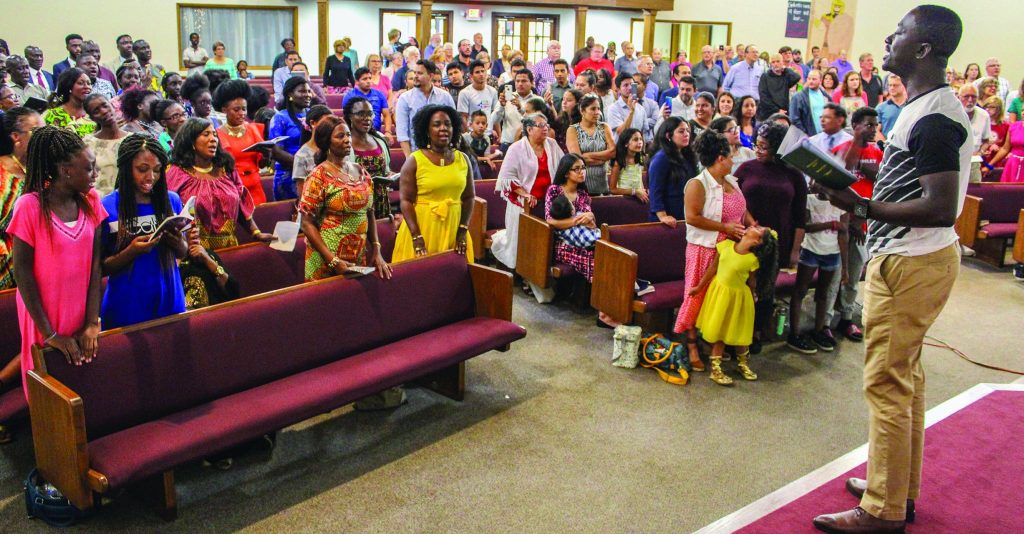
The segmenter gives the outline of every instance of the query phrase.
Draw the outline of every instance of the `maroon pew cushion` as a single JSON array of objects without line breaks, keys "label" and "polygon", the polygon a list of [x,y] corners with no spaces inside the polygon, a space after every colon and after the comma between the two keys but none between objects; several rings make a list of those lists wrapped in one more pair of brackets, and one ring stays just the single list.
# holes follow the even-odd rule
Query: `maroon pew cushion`
[{"label": "maroon pew cushion", "polygon": [[637,200],[633,197],[615,195],[592,197],[592,210],[598,224],[621,225],[648,222],[648,205]]},{"label": "maroon pew cushion", "polygon": [[[381,254],[385,261],[391,262],[396,239],[396,231],[393,224],[390,220],[377,220],[377,231],[378,239],[381,243]],[[368,241],[368,246],[372,245]]]},{"label": "maroon pew cushion", "polygon": [[[253,213],[253,219],[260,230],[265,233],[273,233],[275,227],[277,222],[282,221],[292,220],[292,215],[295,211],[296,200],[285,200],[287,201],[268,202],[256,207]],[[236,234],[239,244],[243,244],[253,242],[252,236],[248,229],[241,226],[243,225],[236,225]]]},{"label": "maroon pew cushion", "polygon": [[186,313],[178,320],[101,337],[101,356],[87,366],[72,367],[55,351],[46,352],[47,370],[84,399],[88,436],[95,438],[149,421],[427,331],[474,316],[474,294],[465,259],[452,252],[394,266],[394,278],[384,281],[372,275],[352,280],[338,279],[303,285],[269,298],[257,297]]},{"label": "maroon pew cushion", "polygon": [[0,332],[4,332],[0,337],[0,365],[5,365],[11,358],[20,353],[21,349],[20,327],[17,314],[16,293],[16,289],[11,289],[0,291]]},{"label": "maroon pew cushion", "polygon": [[482,180],[475,182],[475,196],[487,201],[487,230],[492,230],[503,229],[505,226],[505,214],[507,202],[497,194],[496,188],[496,180]]},{"label": "maroon pew cushion", "polygon": [[14,387],[0,394],[0,423],[6,424],[11,421],[21,419],[28,416],[28,407],[23,388],[19,377],[17,385],[9,384],[6,385]]},{"label": "maroon pew cushion", "polygon": [[552,267],[552,271],[557,272],[559,278],[565,278],[569,277],[573,275],[577,272],[575,268],[571,265],[564,263],[556,261]]},{"label": "maroon pew cushion", "polygon": [[273,201],[274,197],[274,176],[262,176],[261,179],[261,186],[263,190],[265,198],[269,201]]},{"label": "maroon pew cushion", "polygon": [[970,184],[968,188],[968,194],[982,198],[980,213],[980,219],[996,223],[1017,223],[1020,209],[1024,208],[1024,186],[1009,184],[994,184],[986,185]]},{"label": "maroon pew cushion", "polygon": [[1004,223],[991,223],[982,227],[982,230],[986,232],[989,238],[1011,238],[1015,236],[1017,229],[1017,223],[1015,222],[1011,223],[1008,222]]},{"label": "maroon pew cushion", "polygon": [[334,109],[343,109],[343,104],[342,106],[344,95],[342,94],[325,94],[326,100],[326,104],[329,108]]},{"label": "maroon pew cushion", "polygon": [[612,226],[608,228],[610,241],[636,253],[638,257],[637,277],[656,283],[683,279],[685,274],[686,226],[681,223],[674,228],[661,224],[639,226]]},{"label": "maroon pew cushion", "polygon": [[401,171],[403,165],[406,159],[404,152],[400,148],[390,149],[390,167],[391,171],[396,173]]},{"label": "maroon pew cushion", "polygon": [[685,281],[681,279],[679,280],[654,283],[655,291],[639,297],[639,300],[645,303],[646,311],[650,312],[663,311],[670,311],[680,306],[685,296]]},{"label": "maroon pew cushion", "polygon": [[263,244],[252,243],[217,251],[226,271],[238,281],[242,298],[304,283],[304,270],[306,245],[304,236],[298,236],[295,251],[289,252],[277,251]]},{"label": "maroon pew cushion", "polygon": [[501,347],[525,336],[525,331],[514,323],[490,318],[470,318],[335,362],[250,389],[106,436],[89,443],[91,467],[106,475],[112,488],[121,487],[194,459],[205,457],[266,433],[317,415],[385,388],[405,383],[425,374],[450,366],[482,353]]}]

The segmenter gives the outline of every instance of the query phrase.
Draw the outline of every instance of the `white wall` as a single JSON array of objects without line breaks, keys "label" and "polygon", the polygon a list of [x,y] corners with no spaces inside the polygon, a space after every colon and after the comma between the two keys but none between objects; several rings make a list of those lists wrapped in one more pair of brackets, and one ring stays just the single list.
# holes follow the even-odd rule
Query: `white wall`
[{"label": "white wall", "polygon": [[[1019,0],[991,0],[984,2],[969,0],[859,0],[855,27],[856,31],[850,56],[854,59],[864,52],[872,52],[880,68],[885,37],[895,29],[897,23],[907,11],[922,3],[930,3],[949,7],[960,15],[965,29],[958,51],[951,59],[951,65],[961,72],[969,62],[983,63],[986,58],[993,55],[1000,56],[1004,75],[1015,89],[1024,75],[1024,63],[1018,59],[1024,57],[1024,39],[1020,38],[1020,17],[1009,14],[1019,13],[1023,2]],[[807,57],[807,39],[785,39],[786,8],[789,3],[785,0],[730,0],[728,9],[723,9],[721,4],[704,0],[675,0],[675,10],[658,13],[658,19],[670,20],[733,21],[732,43],[757,44],[763,50],[775,50],[784,45],[800,48]]]},{"label": "white wall", "polygon": [[[166,66],[177,65],[180,52],[176,30],[176,0],[146,0],[141,4],[135,0],[46,0],[47,22],[41,25],[39,11],[31,9],[5,9],[1,34],[17,54],[29,43],[43,47],[48,66],[65,56],[63,37],[66,33],[77,32],[99,43],[107,60],[114,54],[114,38],[122,33],[147,39],[153,47],[155,61]],[[997,54],[1002,60],[1004,76],[1016,87],[1024,73],[1024,39],[1019,39],[1020,0],[929,0],[956,10],[964,20],[965,34],[951,64],[961,71],[969,61],[983,63],[986,57]],[[660,20],[733,21],[732,43],[753,43],[770,50],[785,45],[806,49],[806,40],[784,38],[787,0],[731,0],[726,8],[720,3],[703,0],[675,0],[675,10],[657,13]],[[362,56],[379,47],[379,8],[420,9],[417,2],[384,2],[335,0],[330,3],[330,41],[348,35]],[[494,11],[551,13],[560,15],[560,38],[566,51],[572,48],[576,18],[572,8],[556,9],[522,6],[497,7],[489,5],[441,3],[433,5],[436,10],[454,10],[454,37],[459,38],[481,32],[489,48],[491,40],[491,15]],[[852,57],[866,51],[881,57],[884,39],[907,10],[919,4],[919,0],[859,0]],[[316,73],[318,53],[316,0],[209,0],[218,4],[297,6],[299,15],[299,51]],[[640,12],[589,9],[586,33],[605,43],[630,39],[630,18],[641,17]],[[465,21],[461,13],[468,7],[482,7],[483,19],[478,22]],[[13,4],[15,0],[1,0],[6,4]]]}]

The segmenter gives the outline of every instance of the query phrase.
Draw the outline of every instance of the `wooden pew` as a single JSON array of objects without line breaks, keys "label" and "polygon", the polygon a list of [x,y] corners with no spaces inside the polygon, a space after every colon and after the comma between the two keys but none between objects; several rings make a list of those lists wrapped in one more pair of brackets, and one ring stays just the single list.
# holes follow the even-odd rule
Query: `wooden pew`
[{"label": "wooden pew", "polygon": [[177,517],[173,469],[315,416],[387,388],[415,381],[459,401],[464,397],[466,359],[493,350],[504,350],[527,333],[511,321],[512,276],[480,265],[467,265],[464,258],[450,252],[396,264],[391,281],[369,276],[354,279],[332,278],[250,297],[100,334],[103,357],[81,367],[69,365],[59,352],[35,348],[35,369],[28,374],[37,469],[79,509],[92,508],[98,496],[149,483],[156,489],[164,518]]},{"label": "wooden pew", "polygon": [[[553,229],[543,218],[544,210],[543,201],[529,214],[520,214],[516,272],[530,282],[542,288],[550,287],[555,279],[571,277],[576,271],[566,264],[557,264],[554,260],[554,250],[555,238]],[[598,224],[616,225],[642,223],[648,220],[647,204],[643,204],[632,197],[615,195],[592,197],[592,210]]]},{"label": "wooden pew", "polygon": [[[294,220],[293,216],[296,212],[296,201],[294,199],[282,201],[268,202],[256,207],[253,212],[253,219],[260,230],[265,233],[273,233],[276,223],[280,221]],[[240,225],[236,225],[236,234],[239,244],[244,244],[253,242],[252,236],[248,228],[244,228]]]},{"label": "wooden pew", "polygon": [[1014,238],[1019,232],[1021,222],[1020,212],[1024,207],[1024,186],[1017,184],[983,183],[969,185],[962,211],[957,220],[955,228],[961,244],[975,250],[977,258],[998,267],[1004,266],[1007,249],[1013,244],[1015,250],[1019,246],[1020,240]]}]

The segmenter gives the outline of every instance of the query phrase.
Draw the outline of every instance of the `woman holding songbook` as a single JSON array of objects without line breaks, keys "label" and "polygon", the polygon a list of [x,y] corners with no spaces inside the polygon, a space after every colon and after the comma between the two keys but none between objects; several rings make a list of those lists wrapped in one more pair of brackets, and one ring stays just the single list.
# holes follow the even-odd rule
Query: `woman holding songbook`
[{"label": "woman holding songbook", "polygon": [[259,171],[259,165],[262,154],[261,150],[245,152],[244,149],[264,140],[262,125],[247,121],[247,101],[251,94],[250,85],[243,80],[230,80],[222,83],[217,89],[213,101],[213,107],[225,115],[227,121],[217,129],[217,135],[224,150],[234,158],[239,177],[253,199],[254,207],[267,202]]},{"label": "woman holding songbook", "polygon": [[117,155],[117,188],[101,201],[108,215],[101,227],[101,244],[103,255],[103,272],[109,278],[101,307],[101,317],[106,328],[121,327],[185,311],[185,296],[176,260],[187,256],[187,244],[178,226],[168,225],[158,231],[162,222],[182,211],[182,202],[177,193],[168,192],[165,171],[169,157],[154,139],[144,134],[131,134],[121,142]]}]

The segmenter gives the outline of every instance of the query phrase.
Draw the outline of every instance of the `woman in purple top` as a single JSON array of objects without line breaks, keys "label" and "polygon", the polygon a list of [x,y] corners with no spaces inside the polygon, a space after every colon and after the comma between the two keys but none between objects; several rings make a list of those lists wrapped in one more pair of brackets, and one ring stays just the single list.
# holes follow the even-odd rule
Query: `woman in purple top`
[{"label": "woman in purple top", "polygon": [[786,127],[768,122],[759,129],[755,151],[756,159],[744,163],[734,172],[748,205],[748,209],[760,225],[777,230],[779,243],[779,264],[783,266],[794,266],[799,253],[799,247],[794,247],[795,233],[805,231],[807,184],[802,174],[784,163],[777,156],[777,151],[787,131]]},{"label": "woman in purple top", "polygon": [[[748,161],[739,166],[735,173],[740,188],[747,202],[747,209],[760,225],[776,230],[778,239],[779,266],[791,266],[796,264],[799,256],[799,245],[793,246],[802,240],[795,239],[796,234],[803,235],[806,218],[807,184],[802,174],[784,163],[777,156],[777,151],[787,131],[786,127],[773,123],[766,123],[759,128],[755,149],[756,159]],[[751,353],[760,353],[761,340],[770,327],[774,301],[757,302],[755,309],[754,340],[751,346]]]}]

